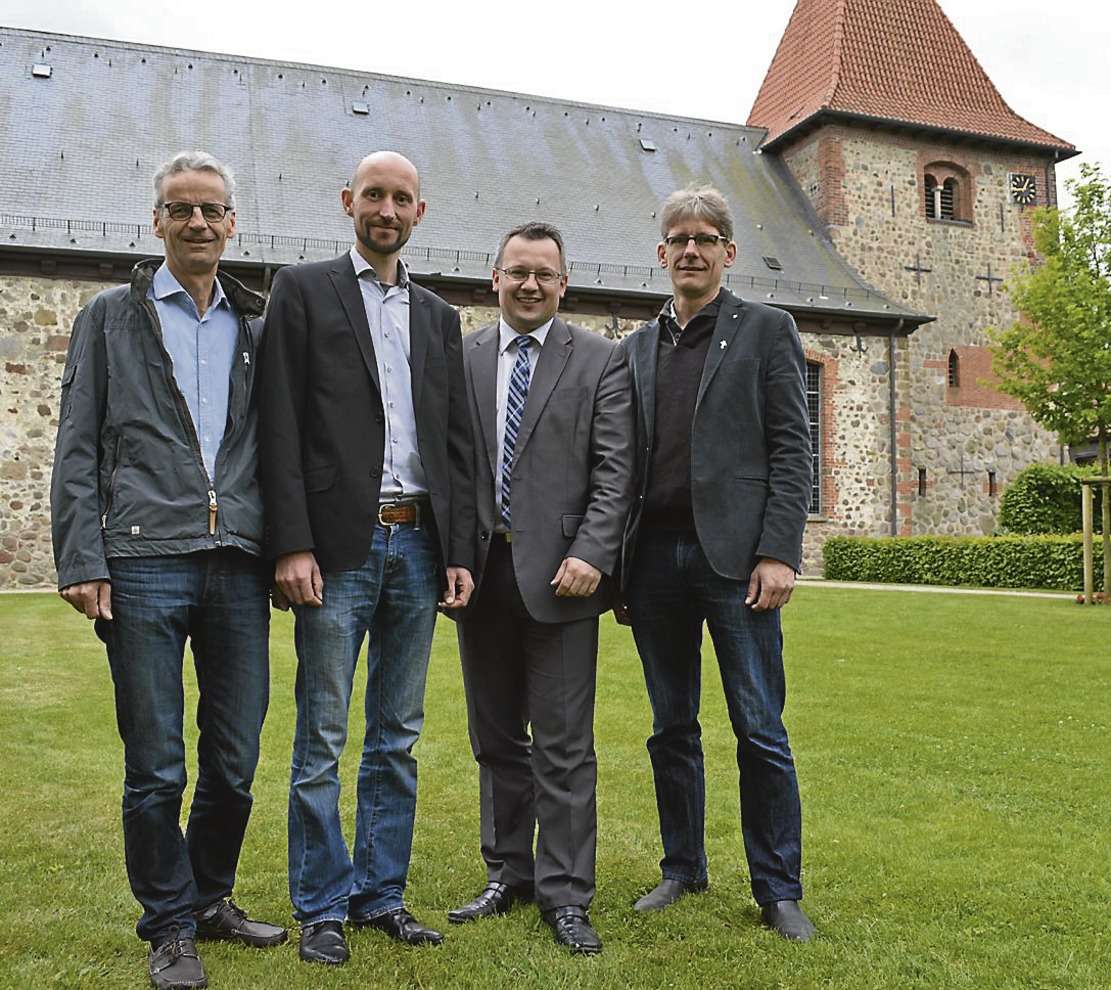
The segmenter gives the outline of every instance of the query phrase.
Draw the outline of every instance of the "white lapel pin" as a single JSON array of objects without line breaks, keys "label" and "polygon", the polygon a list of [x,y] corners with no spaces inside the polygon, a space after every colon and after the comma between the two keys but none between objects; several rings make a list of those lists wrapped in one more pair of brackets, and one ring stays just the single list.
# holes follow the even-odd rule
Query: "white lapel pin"
[{"label": "white lapel pin", "polygon": [[722,350],[726,349],[727,345],[727,341],[723,339],[723,340],[720,341],[719,345]]},{"label": "white lapel pin", "polygon": [[250,365],[250,359],[249,352],[243,352],[243,359],[245,365]]}]

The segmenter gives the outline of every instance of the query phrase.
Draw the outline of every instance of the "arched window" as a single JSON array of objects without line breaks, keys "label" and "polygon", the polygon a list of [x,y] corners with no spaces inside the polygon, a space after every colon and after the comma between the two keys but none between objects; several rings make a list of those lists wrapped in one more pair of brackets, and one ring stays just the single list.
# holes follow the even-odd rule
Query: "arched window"
[{"label": "arched window", "polygon": [[971,177],[964,168],[951,162],[934,162],[927,166],[923,172],[924,212],[926,219],[933,220],[970,223],[972,219]]},{"label": "arched window", "polygon": [[955,350],[950,350],[948,360],[948,386],[952,389],[960,386],[960,378],[959,357]]}]

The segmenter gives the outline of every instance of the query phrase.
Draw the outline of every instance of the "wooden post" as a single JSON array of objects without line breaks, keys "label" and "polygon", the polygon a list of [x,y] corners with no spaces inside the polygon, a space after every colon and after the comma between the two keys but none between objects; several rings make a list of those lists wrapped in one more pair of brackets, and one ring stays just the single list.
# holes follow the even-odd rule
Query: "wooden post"
[{"label": "wooden post", "polygon": [[1082,516],[1083,538],[1083,573],[1085,604],[1094,605],[1093,517],[1093,500],[1092,485],[1082,482]]}]

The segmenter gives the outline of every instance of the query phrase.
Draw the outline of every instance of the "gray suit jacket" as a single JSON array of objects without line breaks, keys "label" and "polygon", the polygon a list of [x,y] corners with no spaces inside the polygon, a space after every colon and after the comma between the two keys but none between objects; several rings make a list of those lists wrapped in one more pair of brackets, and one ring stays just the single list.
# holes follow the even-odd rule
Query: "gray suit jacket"
[{"label": "gray suit jacket", "polygon": [[[632,493],[632,413],[629,372],[625,360],[610,341],[556,318],[537,360],[516,445],[512,484],[513,561],[521,596],[532,617],[541,622],[566,622],[597,615],[613,606],[613,582]],[[481,593],[482,573],[497,519],[496,480],[501,477],[496,435],[498,323],[477,330],[464,341],[464,364],[474,433],[477,525],[475,531],[476,595]],[[557,598],[549,584],[565,556],[579,557],[607,575],[590,598]]]},{"label": "gray suit jacket", "polygon": [[[723,300],[702,373],[692,426],[691,485],[694,520],[701,547],[713,569],[723,577],[746,580],[760,558],[773,558],[799,569],[804,528],[811,494],[812,459],[805,385],[805,358],[795,323],[788,313],[757,303],[745,302],[728,292]],[[655,429],[656,370],[660,328],[656,319],[621,341],[618,350],[626,353],[632,370],[636,411],[636,498],[624,541],[622,586],[626,585],[628,564],[633,560]]]}]

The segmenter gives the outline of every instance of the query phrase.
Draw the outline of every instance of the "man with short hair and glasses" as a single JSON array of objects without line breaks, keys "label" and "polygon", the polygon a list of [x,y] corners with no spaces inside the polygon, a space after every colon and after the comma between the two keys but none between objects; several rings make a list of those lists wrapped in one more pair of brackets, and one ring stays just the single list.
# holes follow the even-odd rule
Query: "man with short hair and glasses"
[{"label": "man with short hair and glasses", "polygon": [[472,748],[479,766],[481,845],[488,883],[475,899],[448,914],[454,924],[506,913],[517,901],[536,901],[557,942],[575,954],[595,954],[603,947],[587,913],[595,891],[596,773],[593,727],[599,614],[613,606],[614,576],[631,495],[632,427],[628,369],[610,341],[560,320],[556,311],[568,285],[562,236],[552,225],[533,221],[510,230],[501,240],[491,278],[500,304],[500,320],[473,333],[464,344],[467,390],[476,441],[477,524],[472,534],[478,576],[473,601],[459,619],[458,630]]},{"label": "man with short hair and glasses", "polygon": [[741,786],[741,823],[752,891],[767,925],[787,939],[807,941],[815,931],[801,908],[801,809],[794,763],[782,719],[785,691],[779,609],[789,601],[800,561],[812,471],[803,351],[795,323],[786,312],[737,298],[721,282],[736,256],[731,211],[718,190],[703,186],[677,191],[663,204],[658,261],[670,274],[674,293],[656,318],[619,344],[632,368],[637,429],[636,499],[625,536],[622,576],[625,609],[641,658],[653,714],[653,732],[647,743],[653,770],[663,851],[661,882],[636,902],[637,911],[656,911],[707,887],[704,771],[699,720],[702,629],[705,622],[713,642],[737,747]]},{"label": "man with short hair and glasses", "polygon": [[[92,621],[107,650],[125,759],[123,822],[126,866],[133,894],[143,907],[137,934],[149,943],[149,979],[158,989],[207,986],[194,939],[222,939],[262,948],[286,941],[284,928],[250,919],[230,898],[252,802],[250,789],[259,756],[259,738],[268,702],[269,570],[261,558],[263,519],[257,476],[257,419],[253,389],[264,300],[218,268],[225,242],[235,232],[234,179],[228,167],[204,152],[181,152],[154,175],[154,231],[165,243],[165,259],[136,264],[130,285],[102,291],[77,315],[66,360],[51,492],[54,551],[61,597]],[[185,836],[178,823],[186,780],[182,663],[189,639],[199,686],[197,778]]]},{"label": "man with short hair and glasses", "polygon": [[[276,558],[276,584],[296,610],[297,710],[289,806],[289,886],[296,919],[301,924],[300,957],[307,962],[338,965],[349,959],[344,924],[377,930],[407,945],[437,945],[443,935],[413,918],[404,903],[416,808],[417,764],[412,752],[422,728],[425,682],[438,605],[449,610],[466,605],[472,586],[474,504],[472,435],[465,394],[459,314],[448,303],[411,280],[400,253],[427,210],[415,165],[397,152],[380,151],[363,158],[339,197],[353,223],[354,245],[334,260],[283,268],[275,278],[267,315],[262,404],[262,467],[269,553]],[[354,844],[349,852],[340,820],[338,765],[346,741],[353,677],[366,643],[365,730],[357,785]]]}]

